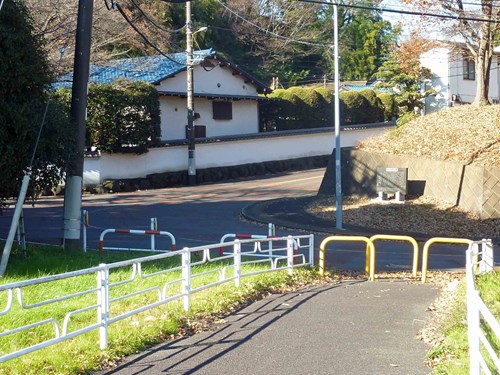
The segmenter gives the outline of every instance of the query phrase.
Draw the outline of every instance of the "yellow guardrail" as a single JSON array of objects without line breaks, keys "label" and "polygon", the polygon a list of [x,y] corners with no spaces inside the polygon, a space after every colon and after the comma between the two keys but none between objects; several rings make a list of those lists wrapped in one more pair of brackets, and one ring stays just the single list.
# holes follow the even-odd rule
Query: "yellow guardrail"
[{"label": "yellow guardrail", "polygon": [[324,276],[325,268],[325,249],[327,244],[331,242],[341,242],[345,241],[354,242],[364,242],[367,244],[366,255],[366,262],[365,271],[369,273],[369,277],[370,281],[374,281],[375,269],[375,248],[373,242],[369,238],[361,236],[331,236],[326,238],[322,241],[320,245],[319,262],[319,271],[321,276]]},{"label": "yellow guardrail", "polygon": [[422,263],[422,282],[425,283],[427,274],[428,262],[428,256],[429,248],[432,244],[437,243],[457,244],[461,244],[470,245],[473,241],[468,239],[458,238],[450,238],[436,237],[430,239],[425,243],[423,248]]},{"label": "yellow guardrail", "polygon": [[[377,240],[384,240],[405,241],[410,242],[413,246],[413,264],[412,271],[413,277],[417,277],[418,263],[419,248],[418,244],[415,239],[411,237],[402,235],[392,235],[378,234],[370,237],[370,242],[371,240],[373,244]],[[368,245],[367,248],[367,257],[369,256],[368,251]]]}]

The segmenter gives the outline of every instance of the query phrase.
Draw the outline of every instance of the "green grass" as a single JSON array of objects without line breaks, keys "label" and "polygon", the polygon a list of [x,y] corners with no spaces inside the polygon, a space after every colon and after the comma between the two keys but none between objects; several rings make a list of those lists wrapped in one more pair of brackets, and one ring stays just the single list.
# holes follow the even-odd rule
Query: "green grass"
[{"label": "green grass", "polygon": [[[449,307],[450,314],[440,329],[444,339],[440,345],[434,348],[428,353],[428,357],[434,361],[436,365],[432,373],[434,375],[443,375],[447,374],[462,375],[469,375],[469,357],[467,327],[466,296],[465,277],[459,287],[458,293],[453,305]],[[496,318],[500,319],[500,272],[495,272],[482,275],[477,278],[477,288],[480,292],[482,299]],[[500,342],[482,321],[482,327],[497,353],[500,353]],[[492,364],[491,361],[487,361],[493,374],[499,373]],[[487,351],[483,348],[483,357],[488,358]]]},{"label": "green grass", "polygon": [[[12,360],[0,364],[0,374],[82,374],[104,367],[127,355],[142,351],[147,347],[178,335],[181,330],[190,330],[190,322],[215,319],[237,308],[246,301],[254,299],[266,292],[319,278],[314,270],[300,268],[294,270],[294,276],[289,276],[283,271],[242,278],[240,288],[236,288],[233,281],[193,294],[191,300],[191,310],[186,313],[183,309],[182,300],[178,300],[109,325],[109,347],[101,351],[99,347],[99,338],[97,330]],[[20,252],[12,252],[5,277],[0,282],[4,284],[96,266],[100,263],[110,263],[151,254],[120,252],[106,252],[101,259],[97,253],[66,252],[58,248],[31,247],[26,255]],[[6,315],[0,317],[0,332],[17,326],[55,317],[61,325],[65,315],[74,309],[96,303],[96,293],[62,302],[25,310],[15,300],[12,310]],[[95,287],[97,278],[94,274],[81,276],[75,279],[57,281],[23,289],[24,304],[33,303]],[[53,325],[45,325],[31,330],[0,338],[0,352],[7,353],[25,346],[35,344],[54,335]],[[165,274],[139,279],[111,290],[111,298],[156,285],[163,285],[168,281],[179,278],[180,272]],[[111,304],[111,316],[115,316],[129,309],[157,300],[158,291],[153,291]],[[96,321],[96,309],[73,316],[68,331],[73,331]],[[169,266],[179,265],[179,258],[146,263],[142,270],[143,274],[150,274]],[[132,274],[130,268],[120,268],[111,272],[110,277],[113,282],[128,280]],[[192,289],[215,281],[218,277],[218,272],[194,278]],[[220,261],[205,265],[201,265],[192,269],[192,274],[204,272],[220,267]],[[265,265],[247,265],[246,272],[261,270]],[[0,311],[5,308],[6,293],[0,291]],[[179,282],[171,286],[168,295],[176,293],[181,287]],[[226,277],[232,276],[232,269],[228,268]]]}]

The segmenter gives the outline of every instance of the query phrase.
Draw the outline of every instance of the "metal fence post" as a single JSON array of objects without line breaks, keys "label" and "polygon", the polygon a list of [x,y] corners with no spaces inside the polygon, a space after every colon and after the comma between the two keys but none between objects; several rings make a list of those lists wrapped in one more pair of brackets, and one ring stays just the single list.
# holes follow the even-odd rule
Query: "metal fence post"
[{"label": "metal fence post", "polygon": [[314,236],[315,235],[311,234],[309,236],[309,264],[312,268],[314,265]]},{"label": "metal fence post", "polygon": [[287,241],[287,262],[288,274],[291,275],[293,274],[294,250],[293,252],[294,242],[292,236],[288,236]]},{"label": "metal fence post", "polygon": [[191,258],[191,253],[188,247],[184,247],[182,255],[182,292],[184,296],[183,299],[184,310],[187,312],[190,308],[190,289],[191,264],[190,266]]},{"label": "metal fence post", "polygon": [[[153,231],[157,231],[158,229],[157,218],[151,218],[150,227],[151,230]],[[151,236],[151,250],[154,251],[155,251],[155,236],[153,233]]]},{"label": "metal fence post", "polygon": [[97,313],[98,324],[102,324],[99,330],[99,342],[101,350],[107,348],[108,338],[108,331],[109,309],[109,271],[106,266],[106,264],[100,264],[101,269],[97,272],[98,304],[98,309]]},{"label": "metal fence post", "polygon": [[467,304],[468,326],[470,365],[470,375],[480,375],[481,371],[480,358],[480,333],[479,335],[480,327],[480,313],[476,299],[479,298],[479,292],[475,290],[471,288],[467,290]]},{"label": "metal fence post", "polygon": [[494,263],[493,244],[491,240],[492,239],[483,239],[481,244],[482,248],[481,254],[482,252],[481,260],[479,264],[479,272],[481,273],[492,272],[494,267]]},{"label": "metal fence post", "polygon": [[82,213],[82,220],[81,218],[82,226],[82,233],[83,247],[83,251],[86,252],[87,250],[87,228],[89,224],[89,217],[88,212],[87,210],[83,210]]},{"label": "metal fence post", "polygon": [[241,244],[239,240],[236,240],[233,246],[234,266],[235,285],[240,288],[241,270]]},{"label": "metal fence post", "polygon": [[21,247],[23,251],[26,251],[26,237],[24,221],[24,217],[23,210],[21,210],[18,227],[18,243]]},{"label": "metal fence post", "polygon": [[[269,223],[268,226],[268,236],[270,237],[274,237],[276,232],[275,231],[275,227],[273,223]],[[272,251],[273,245],[271,240],[268,244],[269,244],[269,258],[272,259],[273,253]]]}]

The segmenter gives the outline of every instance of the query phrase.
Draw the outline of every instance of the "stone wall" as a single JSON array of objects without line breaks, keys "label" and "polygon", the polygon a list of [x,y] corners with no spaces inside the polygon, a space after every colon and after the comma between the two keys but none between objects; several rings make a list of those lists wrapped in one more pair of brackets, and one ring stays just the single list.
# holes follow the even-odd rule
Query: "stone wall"
[{"label": "stone wall", "polygon": [[[344,195],[376,196],[376,168],[388,168],[393,167],[408,168],[408,195],[423,195],[432,197],[455,204],[477,215],[482,219],[500,218],[500,168],[489,168],[476,165],[466,165],[455,162],[433,160],[402,155],[394,155],[371,153],[356,149],[344,149],[342,156],[342,190]],[[320,189],[318,194],[335,194],[335,171],[334,154],[332,154]]]}]

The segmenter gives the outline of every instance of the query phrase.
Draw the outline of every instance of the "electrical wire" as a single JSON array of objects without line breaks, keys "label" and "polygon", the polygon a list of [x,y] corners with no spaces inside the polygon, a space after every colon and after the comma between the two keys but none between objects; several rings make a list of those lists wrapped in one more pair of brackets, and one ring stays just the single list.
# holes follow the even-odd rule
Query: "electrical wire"
[{"label": "electrical wire", "polygon": [[108,0],[104,0],[104,2],[108,11],[110,11],[114,9],[115,8],[116,2],[113,0],[111,3],[111,5],[108,4]]},{"label": "electrical wire", "polygon": [[408,15],[412,15],[433,17],[437,18],[454,20],[467,21],[472,21],[492,23],[498,23],[500,20],[482,18],[459,16],[458,14],[457,16],[435,13],[399,10],[383,7],[374,7],[358,5],[350,4],[341,4],[334,2],[329,2],[322,0],[295,0],[300,2],[325,5],[335,5],[343,7],[350,8],[368,10],[376,10],[381,12],[394,13]]},{"label": "electrical wire", "polygon": [[222,7],[235,16],[241,20],[249,24],[255,28],[265,33],[273,36],[277,38],[289,41],[300,44],[311,46],[328,47],[332,47],[329,45],[323,44],[304,41],[287,37],[265,29],[258,25],[248,20],[234,11],[228,7],[220,0],[216,0]]},{"label": "electrical wire", "polygon": [[177,64],[182,66],[186,66],[186,64],[181,63],[172,58],[166,54],[164,52],[148,39],[146,35],[139,30],[135,24],[131,21],[122,8],[119,3],[116,3],[116,7],[122,16],[126,21],[134,30],[137,33],[141,36],[146,43],[148,45],[154,49],[163,56],[169,60]]},{"label": "electrical wire", "polygon": [[1,11],[4,1],[5,0],[1,0],[0,7],[0,11]]},{"label": "electrical wire", "polygon": [[153,25],[157,28],[163,31],[170,33],[177,33],[181,31],[186,28],[186,24],[181,27],[177,29],[169,29],[165,28],[157,23],[154,19],[144,12],[143,10],[135,0],[129,0],[139,11],[144,17],[147,20]]}]

